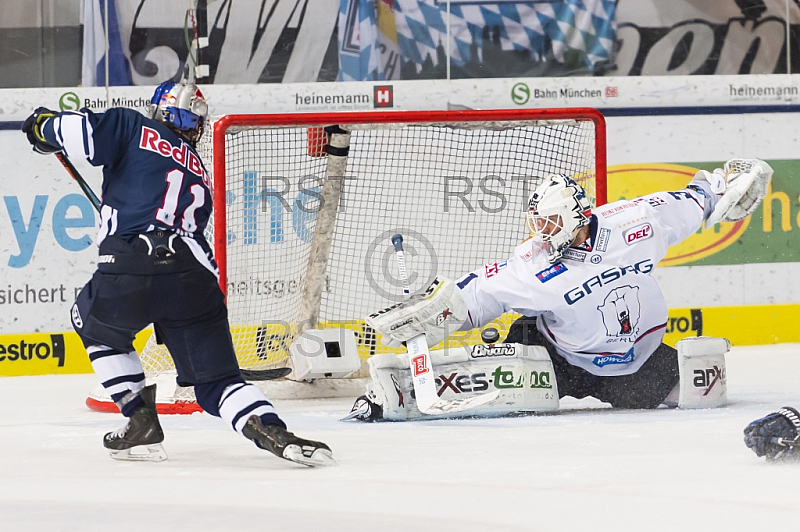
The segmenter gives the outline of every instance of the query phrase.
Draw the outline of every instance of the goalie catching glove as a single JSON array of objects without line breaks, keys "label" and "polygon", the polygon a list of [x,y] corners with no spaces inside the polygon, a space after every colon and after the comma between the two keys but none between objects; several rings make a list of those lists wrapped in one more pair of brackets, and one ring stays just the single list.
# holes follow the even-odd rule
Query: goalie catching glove
[{"label": "goalie catching glove", "polygon": [[741,220],[753,213],[766,195],[773,172],[772,168],[764,161],[757,159],[731,159],[725,163],[722,169],[717,169],[712,172],[702,171],[698,172],[694,179],[708,182],[713,193],[720,196],[711,213],[706,220],[706,229],[721,221],[732,222]]},{"label": "goalie catching glove", "polygon": [[382,342],[391,347],[398,347],[404,342],[420,334],[426,334],[428,343],[431,347],[441,342],[452,332],[459,329],[467,318],[467,307],[453,280],[443,277],[437,277],[423,293],[412,295],[408,300],[373,313],[365,318],[366,323],[383,336]]}]

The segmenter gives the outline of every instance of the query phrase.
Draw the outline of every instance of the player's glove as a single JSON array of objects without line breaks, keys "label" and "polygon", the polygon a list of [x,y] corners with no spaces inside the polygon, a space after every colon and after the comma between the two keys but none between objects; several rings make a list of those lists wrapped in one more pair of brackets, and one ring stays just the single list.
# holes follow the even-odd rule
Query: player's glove
[{"label": "player's glove", "polygon": [[55,115],[55,112],[45,107],[39,107],[25,120],[21,129],[25,133],[35,152],[46,155],[62,151],[61,148],[52,145],[48,143],[42,134],[41,128],[45,121]]},{"label": "player's glove", "polygon": [[755,452],[758,457],[767,456],[767,462],[800,460],[800,415],[794,408],[784,407],[779,410],[749,424],[744,430],[744,443]]}]

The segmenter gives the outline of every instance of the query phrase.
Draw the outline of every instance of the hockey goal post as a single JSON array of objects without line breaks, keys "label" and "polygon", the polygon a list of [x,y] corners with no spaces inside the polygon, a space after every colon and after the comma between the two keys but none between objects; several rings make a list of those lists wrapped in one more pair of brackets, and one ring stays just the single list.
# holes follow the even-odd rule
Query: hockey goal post
[{"label": "hockey goal post", "polygon": [[[603,114],[591,108],[546,109],[411,111],[224,115],[211,122],[199,150],[213,181],[214,213],[207,230],[220,271],[220,287],[226,295],[232,336],[241,368],[257,370],[292,366],[288,348],[305,327],[353,329],[362,362],[373,354],[391,352],[363,322],[364,315],[400,300],[402,289],[394,268],[390,238],[395,232],[404,234],[412,292],[424,289],[437,274],[455,278],[479,267],[497,268],[527,236],[524,217],[530,192],[550,173],[567,173],[582,184],[595,207],[606,202],[606,135]],[[159,382],[159,411],[178,413],[198,410],[191,390],[174,387],[174,367],[165,348],[150,338],[141,355],[147,378]],[[337,390],[356,395],[350,387],[320,381],[314,384],[294,383],[276,393],[277,382],[265,391],[271,396],[326,396]],[[87,404],[98,410],[114,409],[95,392]],[[477,341],[476,331],[450,341]],[[512,320],[508,316],[496,322],[502,333]],[[367,376],[363,368],[355,377]]]}]

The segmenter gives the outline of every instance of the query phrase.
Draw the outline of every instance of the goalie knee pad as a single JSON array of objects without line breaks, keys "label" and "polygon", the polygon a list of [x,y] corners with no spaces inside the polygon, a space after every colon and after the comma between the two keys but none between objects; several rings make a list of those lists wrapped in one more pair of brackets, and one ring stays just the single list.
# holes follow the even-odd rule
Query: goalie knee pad
[{"label": "goalie knee pad", "polygon": [[496,416],[525,411],[552,411],[559,407],[559,396],[553,365],[545,348],[540,346],[524,346],[520,344],[489,344],[430,351],[431,361],[434,370],[438,395],[445,400],[454,400],[498,392],[496,398],[473,409],[435,416],[423,415],[416,406],[407,355],[375,355],[368,360],[371,379],[366,395],[358,400],[349,418],[374,420],[376,411],[384,420],[399,421],[419,418],[487,416]]},{"label": "goalie knee pad", "polygon": [[730,343],[726,338],[705,337],[701,336],[685,338],[679,341],[676,346],[678,353],[680,380],[679,389],[678,407],[688,409],[721,407],[727,405],[727,378],[725,366],[725,355],[730,349]]}]

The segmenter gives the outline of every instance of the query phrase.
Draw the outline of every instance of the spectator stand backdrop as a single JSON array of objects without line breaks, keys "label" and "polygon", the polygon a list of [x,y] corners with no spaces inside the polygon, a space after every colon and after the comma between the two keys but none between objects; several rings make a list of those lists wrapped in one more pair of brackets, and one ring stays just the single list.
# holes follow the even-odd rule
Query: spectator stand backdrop
[{"label": "spectator stand backdrop", "polygon": [[[281,0],[266,2],[260,0],[215,1],[209,4],[207,12],[209,46],[203,51],[209,67],[209,82],[231,84],[329,81],[611,75],[768,74],[800,69],[800,49],[794,36],[799,32],[800,6],[796,0],[686,0],[678,3],[635,0],[561,0],[529,2],[499,0],[483,3],[472,0]],[[110,85],[152,85],[176,75],[187,58],[187,39],[193,38],[197,20],[186,14],[186,0],[108,0],[109,35]],[[85,0],[84,86],[99,85],[104,78],[103,6],[106,0]]]}]

